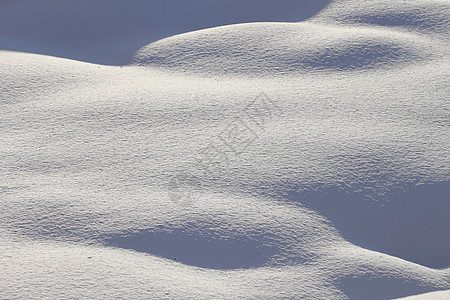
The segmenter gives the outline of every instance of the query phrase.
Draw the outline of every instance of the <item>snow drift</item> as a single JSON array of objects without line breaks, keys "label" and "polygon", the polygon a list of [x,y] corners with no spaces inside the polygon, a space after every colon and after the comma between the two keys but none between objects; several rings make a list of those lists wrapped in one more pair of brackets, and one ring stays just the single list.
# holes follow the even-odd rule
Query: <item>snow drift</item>
[{"label": "snow drift", "polygon": [[3,207],[0,213],[0,298],[132,298],[253,299],[257,298],[356,299],[389,299],[450,289],[450,195],[449,74],[449,1],[347,1],[264,1],[216,1],[137,1],[133,6],[123,1],[6,1],[0,2],[0,104],[2,113],[0,143],[0,199]]}]

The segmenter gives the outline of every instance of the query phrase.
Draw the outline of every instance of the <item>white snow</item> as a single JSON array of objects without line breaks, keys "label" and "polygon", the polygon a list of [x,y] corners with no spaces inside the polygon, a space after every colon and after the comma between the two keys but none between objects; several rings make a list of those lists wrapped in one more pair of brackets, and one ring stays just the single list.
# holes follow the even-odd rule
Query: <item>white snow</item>
[{"label": "white snow", "polygon": [[357,299],[390,299],[432,292],[429,297],[447,297],[450,281],[450,189],[449,36],[450,0],[406,1],[268,1],[134,1],[35,1],[0,1],[0,112],[0,299]]},{"label": "white snow", "polygon": [[448,291],[441,291],[433,292],[417,295],[402,298],[398,298],[398,299],[409,300],[445,300],[450,298],[450,290],[446,290]]}]

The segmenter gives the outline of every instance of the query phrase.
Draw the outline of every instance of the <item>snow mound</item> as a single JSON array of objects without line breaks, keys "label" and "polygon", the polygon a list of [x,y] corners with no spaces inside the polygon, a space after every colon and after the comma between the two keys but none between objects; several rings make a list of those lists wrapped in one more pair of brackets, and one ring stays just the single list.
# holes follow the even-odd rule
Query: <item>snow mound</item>
[{"label": "snow mound", "polygon": [[[398,297],[450,288],[449,273],[448,264],[449,243],[448,158],[446,96],[446,66],[433,61],[384,72],[342,73],[331,72],[325,76],[304,75],[298,78],[239,79],[223,77],[206,78],[146,68],[101,66],[32,54],[2,52],[1,64],[3,95],[2,173],[5,179],[0,190],[4,205],[0,215],[2,266],[7,266],[2,281],[10,284],[0,292],[0,298],[20,297],[93,297],[146,298],[150,295],[175,298],[188,294],[195,298],[258,298],[373,299]],[[268,91],[278,110],[258,137],[237,159],[234,153],[227,153],[229,173],[213,178],[192,161],[211,143],[226,149],[215,136],[226,130],[248,105],[259,97],[261,91]],[[186,207],[168,197],[169,183],[179,172],[190,172],[199,179],[202,192]],[[150,289],[141,289],[144,280]]]},{"label": "snow mound", "polygon": [[329,3],[329,0],[287,0],[281,6],[277,0],[215,0],[213,4],[210,0],[187,1],[183,0],[156,0],[150,1],[138,0],[131,3],[126,0],[67,1],[51,0],[35,0],[31,1],[0,1],[0,49],[37,53],[109,65],[121,65],[129,63],[134,53],[148,43],[167,37],[191,31],[231,24],[252,22],[301,21],[313,16]]},{"label": "snow mound", "polygon": [[151,44],[138,51],[135,57],[136,64],[167,68],[175,70],[213,75],[228,74],[263,75],[271,76],[275,75],[324,71],[330,71],[337,72],[392,67],[398,67],[407,63],[417,63],[438,54],[430,51],[429,40],[420,37],[381,30],[353,28],[323,25],[304,22],[298,24],[276,23],[264,23],[236,25],[210,29],[184,34],[162,40]]},{"label": "snow mound", "polygon": [[305,209],[300,208],[295,205],[274,205],[269,202],[254,199],[236,198],[227,199],[219,206],[228,211],[224,214],[210,199],[217,201],[224,201],[213,195],[207,195],[196,200],[195,208],[185,208],[185,213],[189,212],[189,217],[178,217],[179,219],[168,224],[138,229],[132,228],[122,233],[118,233],[104,237],[105,244],[114,247],[134,250],[138,252],[150,254],[176,261],[186,265],[212,269],[224,270],[257,268],[266,266],[277,267],[288,265],[311,263],[318,258],[317,252],[324,247],[343,242],[339,235],[328,223],[324,218]]},{"label": "snow mound", "polygon": [[407,64],[424,62],[444,55],[441,43],[419,35],[406,34],[380,28],[359,28],[303,22],[298,24],[278,23],[263,23],[235,25],[203,30],[167,38],[149,45],[139,50],[135,56],[135,63],[139,65],[168,68],[172,70],[213,75],[233,75],[262,76],[287,75],[316,72],[334,72],[397,68]]},{"label": "snow mound", "polygon": [[445,0],[405,1],[371,0],[367,1],[349,0],[335,1],[316,16],[315,20],[326,22],[333,21],[341,24],[366,25],[370,25],[391,27],[408,31],[415,31],[430,34],[437,34],[448,38],[450,27],[450,13],[449,2]]},{"label": "snow mound", "polygon": [[298,23],[265,23],[243,24],[208,29],[174,36],[149,44],[138,51],[134,57],[135,64],[139,65],[168,68],[172,70],[215,75],[225,75],[267,76],[329,71],[339,72],[394,68],[410,63],[418,63],[446,56],[444,40],[448,37],[450,14],[449,2],[441,1],[414,2],[368,1],[334,1],[316,16],[306,21]]},{"label": "snow mound", "polygon": [[[450,202],[449,60],[445,26],[447,1],[426,1],[426,8],[418,1],[332,1],[289,1],[282,7],[275,1],[229,1],[136,1],[134,7],[123,1],[3,1],[0,5],[0,48],[34,52],[30,53],[0,51],[0,109],[0,203],[0,299],[86,298],[161,299],[390,299],[450,288]],[[122,64],[135,53],[132,66],[106,66],[37,54],[41,53],[100,63]],[[210,27],[249,21],[265,22]]]}]

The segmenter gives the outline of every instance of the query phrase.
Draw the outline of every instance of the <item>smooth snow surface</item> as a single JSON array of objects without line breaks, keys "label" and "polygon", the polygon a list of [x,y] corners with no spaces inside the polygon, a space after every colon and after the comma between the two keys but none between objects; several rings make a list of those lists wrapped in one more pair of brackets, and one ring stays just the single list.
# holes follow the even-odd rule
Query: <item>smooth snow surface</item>
[{"label": "smooth snow surface", "polygon": [[0,202],[0,299],[389,299],[418,295],[410,299],[446,299],[450,285],[450,52],[450,0],[218,1],[59,1],[0,1]]},{"label": "smooth snow surface", "polygon": [[398,300],[446,300],[450,298],[450,290],[445,290],[447,291],[441,291],[433,292],[417,295],[402,298],[398,298]]}]

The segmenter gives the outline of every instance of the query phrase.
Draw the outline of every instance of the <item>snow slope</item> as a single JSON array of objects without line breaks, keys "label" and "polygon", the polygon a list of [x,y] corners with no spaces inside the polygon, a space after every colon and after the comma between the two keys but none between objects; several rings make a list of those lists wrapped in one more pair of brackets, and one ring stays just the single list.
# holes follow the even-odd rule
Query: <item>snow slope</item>
[{"label": "snow slope", "polygon": [[449,298],[450,296],[450,291],[446,290],[448,291],[441,291],[433,292],[417,295],[402,298],[400,299],[409,300],[444,300]]},{"label": "snow slope", "polygon": [[137,1],[132,7],[124,1],[1,1],[0,6],[0,103],[2,109],[0,144],[0,240],[0,299],[109,299],[113,298],[136,299],[389,299],[450,289],[450,234],[449,33],[450,1],[345,1],[276,1],[217,1],[213,6],[205,1]]},{"label": "snow slope", "polygon": [[50,0],[18,1],[2,0],[0,14],[0,43],[4,49],[37,53],[111,65],[128,63],[136,51],[144,45],[162,38],[186,32],[217,26],[247,22],[280,21],[302,21],[312,16],[322,9],[331,0],[284,0],[281,6],[277,0],[215,0],[213,6],[209,0],[136,0],[131,4],[125,0],[97,0],[93,3],[89,0],[68,1]]}]

